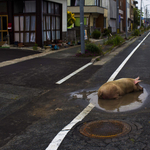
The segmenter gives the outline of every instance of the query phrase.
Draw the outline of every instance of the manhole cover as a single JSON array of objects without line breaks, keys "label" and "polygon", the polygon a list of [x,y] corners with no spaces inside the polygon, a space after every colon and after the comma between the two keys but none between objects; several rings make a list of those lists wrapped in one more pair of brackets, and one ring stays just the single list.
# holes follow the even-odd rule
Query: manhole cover
[{"label": "manhole cover", "polygon": [[101,121],[95,121],[84,124],[80,129],[80,133],[88,137],[95,138],[110,138],[117,137],[123,135],[124,135],[130,132],[131,128],[127,123],[115,120],[103,120]]}]

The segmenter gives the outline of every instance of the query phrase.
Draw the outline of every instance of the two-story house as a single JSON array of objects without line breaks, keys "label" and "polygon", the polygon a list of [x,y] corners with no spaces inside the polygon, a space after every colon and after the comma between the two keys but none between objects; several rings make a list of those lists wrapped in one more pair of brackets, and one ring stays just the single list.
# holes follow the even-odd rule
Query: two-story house
[{"label": "two-story house", "polygon": [[[94,28],[100,28],[101,32],[103,32],[104,28],[107,28],[108,26],[108,17],[107,19],[108,11],[108,7],[107,9],[108,4],[108,0],[84,0],[84,25],[87,25]],[[80,25],[80,1],[78,0],[67,0],[68,11],[70,11],[75,14],[76,21],[74,25],[75,27],[79,27]]]},{"label": "two-story house", "polygon": [[10,39],[10,43],[12,44],[15,42],[19,42],[24,44],[25,45],[33,45],[36,43],[40,46],[44,46],[44,43],[50,42],[61,39],[66,35],[67,29],[67,0],[15,0],[0,0],[0,41],[2,44],[8,34],[9,31]]}]

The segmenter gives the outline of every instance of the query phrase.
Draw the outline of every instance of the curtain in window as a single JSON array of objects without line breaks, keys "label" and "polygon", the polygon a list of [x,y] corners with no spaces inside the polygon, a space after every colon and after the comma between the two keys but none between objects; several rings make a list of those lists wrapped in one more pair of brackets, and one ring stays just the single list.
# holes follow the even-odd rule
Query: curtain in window
[{"label": "curtain in window", "polygon": [[34,12],[36,12],[36,2],[34,1],[24,1],[25,7],[25,13]]},{"label": "curtain in window", "polygon": [[51,13],[51,3],[49,1],[48,6],[48,13]]},{"label": "curtain in window", "polygon": [[25,19],[25,23],[26,21],[25,26],[25,31],[29,31],[30,23],[30,16],[26,16]]},{"label": "curtain in window", "polygon": [[31,16],[31,31],[35,31],[35,24],[36,20],[35,22],[35,16]]},{"label": "curtain in window", "polygon": [[46,13],[47,13],[47,2],[44,1],[43,4],[43,12]]},{"label": "curtain in window", "polygon": [[75,6],[79,6],[80,4],[80,0],[75,0]]},{"label": "curtain in window", "polygon": [[43,16],[43,30],[46,30],[45,23],[45,16]]},{"label": "curtain in window", "polygon": [[15,33],[15,41],[18,41],[19,43],[19,33]]},{"label": "curtain in window", "polygon": [[60,39],[60,31],[56,31],[56,39]]},{"label": "curtain in window", "polygon": [[96,2],[100,0],[85,0],[85,5],[95,5],[95,7],[98,3]]},{"label": "curtain in window", "polygon": [[30,36],[30,42],[35,42],[35,33],[31,33]]},{"label": "curtain in window", "polygon": [[15,16],[14,19],[14,31],[19,31],[19,16]]},{"label": "curtain in window", "polygon": [[20,31],[23,31],[24,29],[24,16],[20,16]]},{"label": "curtain in window", "polygon": [[47,31],[47,40],[51,40],[51,38],[50,31]]},{"label": "curtain in window", "polygon": [[56,17],[56,29],[60,29],[60,17]]},{"label": "curtain in window", "polygon": [[23,44],[23,33],[20,33],[21,41]]},{"label": "curtain in window", "polygon": [[55,40],[55,31],[52,31],[52,40]]},{"label": "curtain in window", "polygon": [[55,17],[52,17],[52,29],[55,29]]},{"label": "curtain in window", "polygon": [[50,16],[46,16],[46,29],[49,30],[50,30]]},{"label": "curtain in window", "polygon": [[46,32],[44,30],[44,41],[46,41]]},{"label": "curtain in window", "polygon": [[28,43],[29,41],[29,33],[25,33],[25,42]]},{"label": "curtain in window", "polygon": [[59,14],[59,9],[60,11],[59,5],[60,4],[55,4],[55,14]]},{"label": "curtain in window", "polygon": [[51,3],[51,13],[54,14],[54,3]]}]

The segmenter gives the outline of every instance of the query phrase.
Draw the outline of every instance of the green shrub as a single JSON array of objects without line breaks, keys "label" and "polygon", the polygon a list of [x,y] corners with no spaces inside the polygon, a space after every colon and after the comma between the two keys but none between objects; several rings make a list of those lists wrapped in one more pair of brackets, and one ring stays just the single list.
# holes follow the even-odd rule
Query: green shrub
[{"label": "green shrub", "polygon": [[105,43],[107,45],[113,45],[114,37],[112,37],[108,39]]},{"label": "green shrub", "polygon": [[137,28],[135,31],[134,29],[133,36],[139,36],[140,32]]},{"label": "green shrub", "polygon": [[96,30],[94,32],[93,30],[92,37],[92,38],[97,39],[100,37],[101,33],[100,31]]},{"label": "green shrub", "polygon": [[99,44],[98,46],[93,43],[88,43],[87,45],[86,43],[85,50],[85,54],[82,54],[81,51],[78,51],[76,55],[78,57],[94,57],[99,55],[103,55],[102,46]]},{"label": "green shrub", "polygon": [[117,36],[114,36],[108,39],[108,42],[107,40],[106,45],[112,45],[116,46],[119,45],[124,42],[124,39],[119,35],[115,35]]},{"label": "green shrub", "polygon": [[90,52],[93,53],[98,53],[99,55],[100,52],[99,47],[93,43],[90,43],[86,45],[85,49]]},{"label": "green shrub", "polygon": [[117,35],[116,36],[113,41],[113,45],[115,46],[119,45],[124,42],[124,40],[121,36]]},{"label": "green shrub", "polygon": [[104,30],[103,36],[109,36],[111,32],[109,31],[111,30],[105,29]]},{"label": "green shrub", "polygon": [[38,45],[36,43],[33,47],[33,50],[37,50]]}]

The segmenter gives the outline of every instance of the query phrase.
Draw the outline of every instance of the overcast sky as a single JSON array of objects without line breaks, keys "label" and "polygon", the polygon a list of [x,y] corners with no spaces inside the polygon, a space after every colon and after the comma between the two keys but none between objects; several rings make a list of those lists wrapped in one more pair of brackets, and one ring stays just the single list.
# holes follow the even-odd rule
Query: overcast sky
[{"label": "overcast sky", "polygon": [[[142,12],[144,12],[144,7],[146,9],[145,5],[146,6],[147,5],[148,12],[150,13],[150,0],[142,0]],[[138,6],[138,9],[141,9],[141,0],[135,0],[139,2],[138,3],[136,6]]]},{"label": "overcast sky", "polygon": [[[147,5],[149,5],[147,7],[150,9],[150,5],[147,4],[150,4],[150,0],[142,0],[142,7],[143,7]],[[138,5],[137,5],[140,10],[141,4],[141,0],[135,0],[138,1]]]}]

